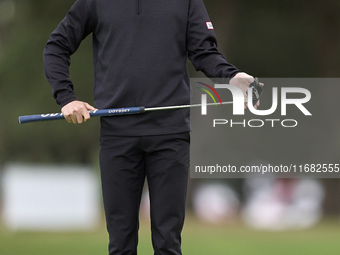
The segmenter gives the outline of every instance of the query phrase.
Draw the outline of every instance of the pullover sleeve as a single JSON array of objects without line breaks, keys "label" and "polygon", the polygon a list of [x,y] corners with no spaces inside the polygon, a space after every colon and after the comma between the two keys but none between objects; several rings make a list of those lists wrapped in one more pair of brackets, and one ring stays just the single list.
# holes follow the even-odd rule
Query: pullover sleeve
[{"label": "pullover sleeve", "polygon": [[74,94],[72,82],[69,77],[70,56],[77,50],[82,40],[93,31],[94,25],[94,17],[93,19],[94,12],[93,7],[91,10],[90,0],[77,0],[66,15],[65,17],[58,26],[51,34],[43,52],[43,61],[46,78],[51,86],[53,95],[57,103],[62,107],[70,102],[76,100],[76,95]]},{"label": "pullover sleeve", "polygon": [[225,78],[230,79],[240,71],[234,66],[232,64],[228,63],[224,55],[217,50],[217,39],[204,4],[202,0],[190,0],[189,12],[188,15],[187,46],[188,56],[197,71],[202,71],[208,78]]}]

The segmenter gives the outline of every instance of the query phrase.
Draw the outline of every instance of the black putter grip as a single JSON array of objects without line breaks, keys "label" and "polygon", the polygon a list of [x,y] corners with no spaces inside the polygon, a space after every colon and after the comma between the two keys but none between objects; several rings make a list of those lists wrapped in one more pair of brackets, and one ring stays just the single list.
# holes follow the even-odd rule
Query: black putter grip
[{"label": "black putter grip", "polygon": [[[263,92],[263,90],[261,86],[259,85],[259,81],[257,77],[255,77],[253,82],[248,86],[251,88],[253,88],[252,93],[252,98],[253,106],[255,106],[260,97]],[[248,92],[247,93],[248,95]]]}]

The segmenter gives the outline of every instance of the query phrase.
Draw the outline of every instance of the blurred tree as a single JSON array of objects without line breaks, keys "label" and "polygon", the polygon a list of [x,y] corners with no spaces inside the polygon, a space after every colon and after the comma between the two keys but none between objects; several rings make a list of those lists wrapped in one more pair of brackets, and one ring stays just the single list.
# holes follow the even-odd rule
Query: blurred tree
[{"label": "blurred tree", "polygon": [[[21,115],[48,112],[56,112],[60,111],[51,94],[50,88],[44,77],[42,61],[42,51],[50,33],[54,30],[72,4],[70,1],[38,1],[17,1],[16,6],[15,20],[5,27],[5,35],[0,62],[0,81],[1,85],[0,102],[2,109],[6,109],[3,114],[0,128],[3,135],[1,143],[1,161],[13,160],[46,162],[75,162],[88,163],[93,161],[93,153],[97,151],[99,138],[98,131],[98,120],[93,120],[85,125],[74,126],[62,121],[21,125],[17,125],[17,116]],[[76,64],[71,66],[70,75],[76,86],[75,90],[80,99],[92,102],[93,81],[92,66],[91,39],[87,38],[84,42],[77,53],[71,58]]]},{"label": "blurred tree", "polygon": [[[242,70],[256,76],[263,77],[338,77],[340,60],[339,34],[340,24],[340,2],[335,0],[319,1],[296,0],[278,1],[259,0],[255,1],[247,0],[233,1],[205,0],[206,4],[215,28],[220,44],[220,48],[226,55],[228,60]],[[339,158],[340,138],[339,128],[340,120],[336,111],[330,110],[339,108],[337,97],[340,92],[340,86],[325,89],[320,80],[320,87],[313,88],[312,95],[313,105],[321,106],[312,108],[314,122],[309,129],[297,130],[293,132],[279,132],[275,130],[269,131],[265,137],[257,135],[257,131],[247,129],[246,134],[239,132],[230,132],[224,137],[219,137],[220,144],[230,144],[231,151],[223,153],[237,157],[232,150],[242,146],[242,152],[248,149],[239,141],[240,137],[248,137],[255,144],[267,144],[270,140],[274,143],[272,152],[264,157],[273,162],[280,162],[297,157],[315,162],[328,162],[337,163]],[[327,211],[338,212],[340,207],[337,196],[331,196],[335,191],[339,192],[339,180],[324,180],[328,195],[326,202]],[[293,156],[288,149],[284,154],[277,155],[275,147],[292,140],[293,136],[295,143],[290,145],[300,149],[299,154]],[[263,109],[268,109],[271,102],[262,102]],[[266,84],[266,92],[278,84]]]}]

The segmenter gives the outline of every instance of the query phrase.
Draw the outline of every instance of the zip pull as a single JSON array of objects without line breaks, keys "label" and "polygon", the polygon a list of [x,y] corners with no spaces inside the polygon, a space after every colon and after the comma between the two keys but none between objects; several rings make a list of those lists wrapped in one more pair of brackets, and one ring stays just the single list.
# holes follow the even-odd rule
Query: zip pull
[{"label": "zip pull", "polygon": [[141,8],[140,0],[137,0],[137,14],[141,14],[140,8]]}]

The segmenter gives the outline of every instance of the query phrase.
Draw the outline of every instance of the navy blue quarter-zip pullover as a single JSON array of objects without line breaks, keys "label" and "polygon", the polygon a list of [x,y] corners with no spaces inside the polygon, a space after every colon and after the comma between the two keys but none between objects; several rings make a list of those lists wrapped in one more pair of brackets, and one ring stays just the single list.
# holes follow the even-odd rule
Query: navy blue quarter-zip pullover
[{"label": "navy blue quarter-zip pullover", "polygon": [[[77,0],[71,9],[50,37],[44,49],[44,62],[45,74],[52,88],[52,92],[58,104],[63,106],[76,99],[73,89],[73,85],[69,77],[70,56],[76,51],[83,39],[92,33],[93,39],[93,59],[95,76],[94,87],[94,96],[95,106],[100,109],[109,108],[140,106],[151,107],[190,104],[190,84],[186,63],[188,56],[196,69],[202,71],[209,77],[230,78],[240,71],[228,62],[223,55],[217,49],[216,38],[208,15],[202,0]],[[166,134],[185,132],[190,130],[189,109],[181,109],[144,113],[146,114],[109,117],[101,117],[101,130],[102,134],[125,136]]]}]

